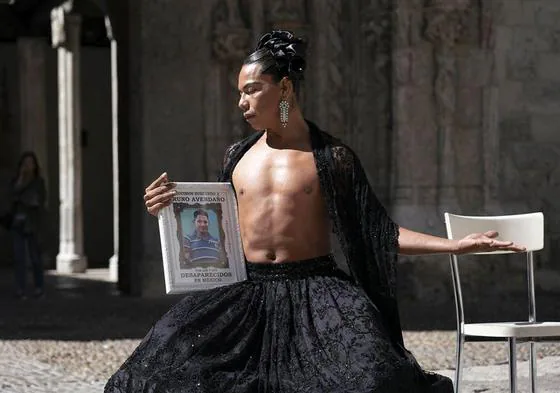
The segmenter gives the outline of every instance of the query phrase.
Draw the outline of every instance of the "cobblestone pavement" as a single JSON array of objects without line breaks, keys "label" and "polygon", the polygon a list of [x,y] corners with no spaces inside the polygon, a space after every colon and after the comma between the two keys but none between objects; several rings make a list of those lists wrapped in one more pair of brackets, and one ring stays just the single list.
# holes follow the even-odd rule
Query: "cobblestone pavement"
[{"label": "cobblestone pavement", "polygon": [[[132,351],[152,324],[176,301],[178,297],[163,297],[155,299],[131,298],[117,295],[113,285],[105,280],[106,272],[102,270],[72,277],[52,275],[47,276],[48,291],[45,299],[16,300],[11,295],[11,272],[0,271],[0,368],[0,392],[5,393],[70,393],[85,393],[102,392],[104,383]],[[464,392],[493,392],[500,393],[508,391],[507,352],[505,343],[467,343],[465,348],[466,364]],[[405,330],[405,345],[413,352],[423,367],[452,377],[455,351],[455,333],[451,330]],[[560,384],[560,344],[541,343],[537,345],[539,359],[539,393],[558,393]],[[518,364],[520,393],[526,391],[528,366],[522,362]],[[405,327],[430,313],[424,310],[419,310],[417,315],[410,314],[403,318]],[[519,345],[519,360],[527,359],[527,345]]]},{"label": "cobblestone pavement", "polygon": [[[40,348],[54,344],[39,342],[32,345],[23,343],[0,344],[0,350],[2,354],[0,358],[0,391],[4,393],[102,393],[105,378],[99,380],[100,376],[106,377],[111,370],[90,375],[80,371],[81,366],[74,364],[73,368],[62,362],[50,361],[52,362],[41,361],[40,357],[32,356],[21,350],[27,346],[28,350],[33,345]],[[492,365],[465,368],[463,380],[463,393],[479,393],[483,392],[502,393],[509,392],[508,372],[507,365]],[[557,393],[560,385],[560,357],[546,357],[539,361],[538,384],[539,393]],[[518,393],[529,392],[528,369],[528,362],[519,362],[518,367]],[[107,343],[97,342],[90,346],[91,350],[107,348]],[[117,347],[124,344],[123,348],[136,346],[137,340],[131,342],[116,342]],[[454,370],[438,370],[438,372],[453,378]],[[67,349],[74,352],[81,344],[75,343]],[[89,368],[84,366],[81,370]],[[61,351],[59,356],[65,352]]]},{"label": "cobblestone pavement", "polygon": [[[467,368],[464,373],[463,382],[461,389],[461,393],[509,393],[509,369],[507,365],[492,365],[488,366],[478,366]],[[560,390],[560,357],[546,357],[538,362],[537,367],[537,393],[558,393]],[[529,362],[518,362],[517,367],[518,372],[517,381],[517,393],[530,393],[529,370]],[[454,371],[449,370],[442,370],[441,373],[453,378]]]},{"label": "cobblestone pavement", "polygon": [[95,393],[103,392],[103,381],[93,382],[84,381],[78,377],[69,373],[64,369],[55,365],[41,362],[20,353],[8,353],[3,351],[0,361],[0,391],[4,393]]}]

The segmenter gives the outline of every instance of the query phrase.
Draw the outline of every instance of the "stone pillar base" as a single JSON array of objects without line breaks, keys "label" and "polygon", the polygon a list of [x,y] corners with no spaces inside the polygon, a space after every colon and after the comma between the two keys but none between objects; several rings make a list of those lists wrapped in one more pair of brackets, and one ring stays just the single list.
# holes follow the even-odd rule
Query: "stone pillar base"
[{"label": "stone pillar base", "polygon": [[56,269],[58,273],[66,274],[79,273],[84,273],[87,269],[87,260],[85,256],[80,256],[76,254],[58,254],[56,260]]},{"label": "stone pillar base", "polygon": [[119,255],[115,254],[109,259],[109,280],[113,282],[118,282],[118,256]]}]

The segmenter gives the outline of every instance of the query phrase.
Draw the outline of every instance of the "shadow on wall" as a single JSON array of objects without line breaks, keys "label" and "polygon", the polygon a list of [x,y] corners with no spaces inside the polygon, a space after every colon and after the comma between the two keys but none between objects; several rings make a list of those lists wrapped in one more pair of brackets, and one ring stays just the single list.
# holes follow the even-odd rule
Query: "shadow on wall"
[{"label": "shadow on wall", "polygon": [[[477,256],[461,256],[460,261],[460,269],[466,322],[484,322],[510,320],[528,321],[528,298],[524,257],[520,255],[511,255],[507,257],[499,256],[494,260],[485,260],[484,265],[476,261]],[[399,267],[399,286],[398,291],[401,320],[404,330],[456,330],[455,304],[448,256],[421,257],[407,258],[409,263],[402,263]],[[537,320],[560,320],[560,313],[558,309],[558,289],[548,284],[544,278],[537,273],[535,280]]]}]

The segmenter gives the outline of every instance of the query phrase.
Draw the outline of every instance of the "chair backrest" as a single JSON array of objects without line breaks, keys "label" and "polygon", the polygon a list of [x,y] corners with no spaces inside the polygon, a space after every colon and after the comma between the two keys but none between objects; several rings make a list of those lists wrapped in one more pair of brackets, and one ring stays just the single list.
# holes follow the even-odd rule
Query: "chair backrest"
[{"label": "chair backrest", "polygon": [[[525,214],[498,216],[464,216],[445,213],[445,220],[447,231],[448,239],[460,239],[472,233],[483,233],[493,229],[499,233],[498,240],[507,240],[526,247],[528,251],[535,251],[543,249],[544,245],[544,218],[542,212]],[[491,253],[508,253],[508,251],[497,251]]]},{"label": "chair backrest", "polygon": [[[496,239],[510,241],[522,246],[526,247],[527,259],[527,273],[529,304],[529,321],[536,322],[536,313],[534,283],[533,252],[544,248],[544,218],[542,212],[524,214],[499,216],[465,216],[445,213],[445,220],[448,238],[457,240],[473,233],[484,233],[488,231],[497,231],[499,235]],[[456,306],[458,329],[462,329],[464,322],[464,309],[458,264],[456,255],[451,255],[450,260]],[[512,253],[509,251],[496,251],[492,252],[476,253],[479,255]]]}]

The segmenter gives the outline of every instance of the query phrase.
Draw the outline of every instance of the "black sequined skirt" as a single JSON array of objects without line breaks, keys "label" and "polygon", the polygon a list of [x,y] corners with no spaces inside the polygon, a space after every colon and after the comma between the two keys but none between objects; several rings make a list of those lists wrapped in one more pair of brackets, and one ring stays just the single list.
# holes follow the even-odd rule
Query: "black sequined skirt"
[{"label": "black sequined skirt", "polygon": [[237,284],[187,295],[155,324],[129,358],[106,384],[105,393],[141,392],[146,393],[164,392],[169,393],[187,392],[276,393],[306,392],[311,393],[342,392],[371,393],[454,392],[450,380],[436,374],[424,373],[410,354],[395,347],[385,329],[379,312],[367,297],[336,265],[331,255],[304,261],[279,264],[247,264],[248,280]]}]

